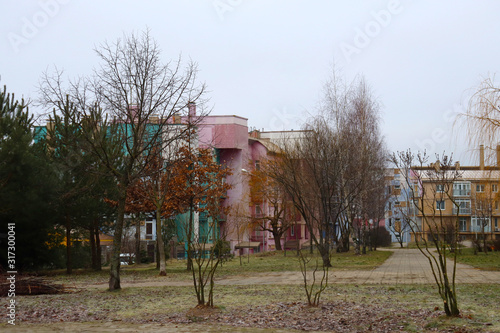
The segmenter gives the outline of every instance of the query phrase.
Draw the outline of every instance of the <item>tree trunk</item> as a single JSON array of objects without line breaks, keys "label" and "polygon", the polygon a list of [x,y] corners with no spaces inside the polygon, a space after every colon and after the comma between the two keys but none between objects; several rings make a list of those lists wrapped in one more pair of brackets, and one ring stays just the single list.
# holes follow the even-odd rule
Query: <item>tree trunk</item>
[{"label": "tree trunk", "polygon": [[482,235],[483,239],[483,250],[486,255],[488,253],[488,249],[487,245],[486,238],[485,226],[483,224],[483,231]]},{"label": "tree trunk", "polygon": [[159,208],[157,208],[156,213],[156,231],[158,248],[160,269],[159,275],[162,276],[166,276],[165,254],[165,248],[162,235],[161,213]]},{"label": "tree trunk", "polygon": [[192,198],[190,201],[190,206],[188,231],[186,234],[187,254],[188,252],[187,265],[187,270],[190,271],[193,269],[192,254],[192,247],[191,245],[194,240],[192,239],[191,238],[194,231],[194,219],[193,208],[194,206]]},{"label": "tree trunk", "polygon": [[355,254],[358,255],[360,254],[360,250],[361,242],[360,235],[361,237],[359,227],[358,228],[357,237],[355,245]]},{"label": "tree trunk", "polygon": [[137,219],[136,222],[135,242],[135,252],[136,264],[140,264],[141,262],[141,254],[140,228],[140,223],[141,223],[140,219]]},{"label": "tree trunk", "polygon": [[325,244],[318,244],[318,251],[319,251],[322,258],[324,268],[325,267],[332,267],[330,260],[330,256],[328,243],[323,243]]},{"label": "tree trunk", "polygon": [[126,199],[125,184],[123,184],[124,187],[118,201],[117,218],[114,235],[113,242],[113,247],[110,268],[109,290],[112,291],[121,289],[120,282],[120,258],[124,220]]},{"label": "tree trunk", "polygon": [[96,271],[101,271],[102,269],[102,257],[100,241],[100,232],[98,226],[97,221],[96,219],[95,231],[95,235],[96,239],[95,243],[96,247],[96,254],[97,258],[96,265]]},{"label": "tree trunk", "polygon": [[366,227],[363,228],[362,237],[362,254],[366,254],[366,235],[367,237]]},{"label": "tree trunk", "polygon": [[348,236],[343,236],[341,239],[341,251],[339,252],[349,252],[350,247],[349,240],[349,236],[347,235]]},{"label": "tree trunk", "polygon": [[95,238],[94,221],[92,221],[92,222],[89,229],[89,238],[91,254],[91,266],[93,270],[95,270],[96,264],[96,259],[97,255],[96,251]]},{"label": "tree trunk", "polygon": [[68,214],[66,214],[66,273],[68,274],[72,274],[72,267],[71,248],[71,223],[70,218]]},{"label": "tree trunk", "polygon": [[274,238],[276,250],[279,251],[283,250],[282,249],[281,242],[281,234],[273,229],[272,233]]}]

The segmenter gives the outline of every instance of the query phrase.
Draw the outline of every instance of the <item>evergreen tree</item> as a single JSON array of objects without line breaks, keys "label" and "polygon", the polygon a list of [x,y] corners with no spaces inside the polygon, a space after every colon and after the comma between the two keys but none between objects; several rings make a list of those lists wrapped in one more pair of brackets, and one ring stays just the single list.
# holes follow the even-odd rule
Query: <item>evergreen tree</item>
[{"label": "evergreen tree", "polygon": [[51,264],[50,246],[53,227],[53,198],[54,190],[57,184],[54,174],[44,152],[44,147],[40,144],[34,144],[33,135],[33,117],[29,115],[28,108],[24,101],[19,102],[4,88],[0,93],[0,221],[1,225],[0,236],[1,249],[0,254],[2,265],[5,269],[7,260],[7,226],[15,224],[15,270],[29,270],[39,268]]}]

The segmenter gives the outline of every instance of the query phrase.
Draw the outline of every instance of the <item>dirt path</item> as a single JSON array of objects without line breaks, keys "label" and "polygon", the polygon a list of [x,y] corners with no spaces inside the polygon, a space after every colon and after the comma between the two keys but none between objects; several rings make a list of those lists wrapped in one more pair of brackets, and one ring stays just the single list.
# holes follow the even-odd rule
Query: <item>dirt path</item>
[{"label": "dirt path", "polygon": [[[372,270],[355,270],[341,271],[334,268],[330,271],[329,283],[379,284],[432,284],[434,281],[428,260],[416,249],[395,249],[393,254],[380,266]],[[283,271],[285,272],[257,273],[247,276],[239,275],[217,279],[217,285],[247,285],[270,284],[300,284],[304,282],[301,272],[293,271]],[[482,271],[463,264],[457,264],[457,283],[500,283],[500,272]],[[162,281],[122,281],[122,287],[146,287],[169,286],[192,286],[192,281],[177,281],[167,278]],[[84,286],[90,289],[94,288],[103,289],[107,288],[107,283]]]}]

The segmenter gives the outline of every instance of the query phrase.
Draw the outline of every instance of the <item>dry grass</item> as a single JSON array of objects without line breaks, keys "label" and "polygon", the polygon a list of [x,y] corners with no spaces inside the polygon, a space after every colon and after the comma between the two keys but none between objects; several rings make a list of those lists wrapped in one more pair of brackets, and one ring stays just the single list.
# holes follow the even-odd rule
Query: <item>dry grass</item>
[{"label": "dry grass", "polygon": [[[290,319],[289,328],[296,328],[299,317],[310,318],[310,323],[306,322],[300,325],[321,325],[321,317],[333,311],[340,311],[346,329],[361,330],[371,320],[376,324],[394,328],[404,331],[419,331],[429,329],[441,331],[460,328],[462,332],[489,332],[500,331],[500,319],[497,315],[500,285],[462,285],[458,290],[463,318],[446,319],[440,309],[442,305],[433,286],[411,285],[397,287],[374,285],[336,285],[328,287],[323,296],[320,308],[307,310],[302,304],[305,300],[305,294],[301,286],[281,285],[273,285],[261,286],[251,285],[249,286],[216,286],[216,310],[200,313],[193,310],[196,304],[196,298],[191,287],[169,287],[129,288],[117,292],[99,291],[85,291],[75,294],[28,296],[17,296],[18,308],[18,320],[33,323],[60,322],[82,322],[119,321],[140,324],[157,322],[164,323],[201,323],[212,326],[225,325],[248,326],[265,327],[282,327],[272,319],[280,317],[283,325]],[[334,320],[340,320],[337,313]],[[258,315],[259,321],[253,321]],[[362,316],[368,317],[363,322]]]},{"label": "dry grass", "polygon": [[471,247],[462,249],[457,257],[457,262],[473,266],[482,270],[496,271],[500,271],[500,251],[484,253],[485,252],[479,252],[474,255],[474,251]]},{"label": "dry grass", "polygon": [[[287,251],[286,256],[283,251],[269,252],[242,257],[242,261],[241,266],[239,258],[233,258],[223,264],[217,271],[217,277],[221,278],[239,275],[250,275],[254,273],[294,271],[300,271],[299,261],[295,251]],[[345,253],[334,253],[331,260],[334,270],[369,270],[378,267],[391,255],[392,251],[375,251],[369,252],[365,255],[357,255],[353,251]],[[101,272],[96,272],[88,270],[75,270],[73,274],[68,277],[63,270],[57,271],[44,272],[44,275],[49,275],[55,281],[67,284],[106,284],[109,278],[109,270],[105,266]],[[160,281],[163,279],[157,275],[156,264],[121,266],[121,279],[128,281]],[[191,272],[186,271],[186,260],[168,259],[166,270],[168,278],[173,281],[190,281],[192,278]]]}]

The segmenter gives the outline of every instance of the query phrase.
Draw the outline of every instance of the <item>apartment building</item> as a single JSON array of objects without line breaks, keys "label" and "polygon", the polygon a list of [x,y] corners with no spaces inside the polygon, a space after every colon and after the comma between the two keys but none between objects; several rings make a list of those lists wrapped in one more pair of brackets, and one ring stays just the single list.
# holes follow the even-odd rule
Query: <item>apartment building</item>
[{"label": "apartment building", "polygon": [[385,216],[384,225],[391,235],[391,241],[394,242],[405,243],[410,241],[411,235],[410,220],[415,217],[415,210],[411,199],[412,193],[399,169],[391,168],[386,170],[385,176],[386,188],[385,196],[387,197],[387,201],[385,209]]},{"label": "apartment building", "polygon": [[[453,232],[453,226],[458,218],[458,233],[462,241],[469,241],[486,238],[488,240],[500,239],[500,197],[499,193],[500,173],[500,146],[496,149],[497,154],[496,165],[487,167],[484,162],[484,147],[480,146],[480,162],[478,166],[462,166],[457,162],[453,167],[443,171],[438,161],[426,167],[418,167],[412,168],[412,177],[416,186],[413,192],[415,202],[422,206],[420,210],[416,210],[415,221],[420,231],[413,234],[412,237],[426,237],[430,240],[431,228],[435,228],[438,235],[445,229],[449,232]],[[425,216],[430,222],[422,223]]]}]

